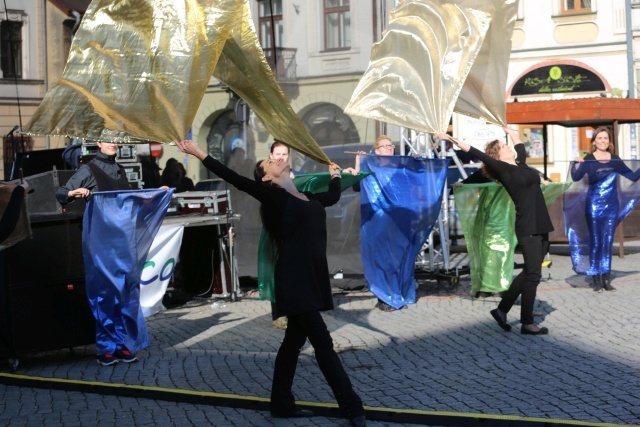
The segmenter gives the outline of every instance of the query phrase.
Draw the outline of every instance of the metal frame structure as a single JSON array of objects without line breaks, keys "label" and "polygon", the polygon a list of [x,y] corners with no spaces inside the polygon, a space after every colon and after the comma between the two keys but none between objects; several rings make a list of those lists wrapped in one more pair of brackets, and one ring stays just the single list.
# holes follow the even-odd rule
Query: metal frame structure
[{"label": "metal frame structure", "polygon": [[[443,280],[456,285],[461,274],[469,272],[467,270],[451,269],[450,260],[450,254],[449,217],[450,205],[453,201],[449,194],[449,187],[445,177],[441,209],[436,222],[416,259],[415,268],[426,273],[431,277],[435,277],[438,281]],[[428,158],[451,158],[457,167],[462,177],[467,179],[467,173],[458,157],[453,149],[446,149],[446,141],[436,141],[427,133],[413,131],[401,126],[400,131],[400,155],[416,155]],[[440,248],[436,249],[434,235],[439,235]],[[405,146],[409,146],[410,152],[406,153]],[[440,143],[440,150],[436,150],[438,142]]]}]

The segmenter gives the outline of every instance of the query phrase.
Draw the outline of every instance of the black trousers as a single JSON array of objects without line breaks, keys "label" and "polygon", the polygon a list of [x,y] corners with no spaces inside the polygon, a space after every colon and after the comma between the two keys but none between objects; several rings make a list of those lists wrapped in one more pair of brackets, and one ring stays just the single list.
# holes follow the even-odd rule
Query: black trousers
[{"label": "black trousers", "polygon": [[289,315],[285,337],[280,347],[276,358],[271,395],[271,412],[291,412],[295,407],[295,400],[292,389],[299,353],[308,338],[314,349],[319,367],[332,390],[342,413],[345,417],[350,418],[364,414],[361,399],[355,392],[338,356],[333,347],[333,340],[319,311],[314,311],[296,315]]},{"label": "black trousers", "polygon": [[548,240],[548,234],[540,234],[538,235],[522,236],[518,238],[524,260],[524,267],[522,271],[512,282],[509,288],[504,295],[497,308],[507,314],[521,294],[521,311],[520,320],[522,324],[534,324],[533,311],[537,287],[541,280],[542,264],[544,257],[548,250],[549,245]]}]

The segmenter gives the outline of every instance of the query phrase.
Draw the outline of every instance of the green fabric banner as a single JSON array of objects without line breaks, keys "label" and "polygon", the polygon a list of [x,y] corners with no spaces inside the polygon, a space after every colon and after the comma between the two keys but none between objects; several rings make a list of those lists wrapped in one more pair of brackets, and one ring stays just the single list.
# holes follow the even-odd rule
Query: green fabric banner
[{"label": "green fabric banner", "polygon": [[[517,239],[515,233],[515,206],[503,186],[493,183],[487,184],[466,184],[460,187],[454,187],[454,194],[456,210],[462,226],[469,258],[472,295],[479,291],[495,293],[504,291],[509,288],[512,279],[514,266],[513,257]],[[559,197],[572,183],[551,183],[541,186],[547,206]]]}]

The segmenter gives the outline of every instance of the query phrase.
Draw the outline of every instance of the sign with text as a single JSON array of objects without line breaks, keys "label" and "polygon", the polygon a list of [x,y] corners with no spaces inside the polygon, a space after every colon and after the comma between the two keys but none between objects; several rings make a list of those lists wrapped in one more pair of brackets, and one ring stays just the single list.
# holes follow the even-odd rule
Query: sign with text
[{"label": "sign with text", "polygon": [[605,91],[606,89],[602,79],[592,71],[575,65],[559,64],[542,67],[532,70],[520,78],[514,85],[511,92],[511,96],[529,95],[538,94],[571,93],[599,91]]}]

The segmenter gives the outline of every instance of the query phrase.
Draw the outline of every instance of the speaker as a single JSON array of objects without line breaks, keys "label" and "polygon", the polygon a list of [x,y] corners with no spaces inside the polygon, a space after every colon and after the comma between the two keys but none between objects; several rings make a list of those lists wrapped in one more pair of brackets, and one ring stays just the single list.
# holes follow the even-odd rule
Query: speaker
[{"label": "speaker", "polygon": [[84,269],[81,240],[82,217],[78,218],[31,222],[33,239],[26,239],[0,252],[0,356],[16,357],[22,353],[54,350],[95,343],[95,321],[91,313],[85,292]]},{"label": "speaker", "polygon": [[10,287],[27,286],[46,283],[61,283],[72,281],[84,280],[84,264],[82,252],[82,217],[77,218],[38,222],[31,222],[32,233],[33,239],[24,239],[17,244],[5,250],[6,254],[6,263],[2,266],[3,272],[0,282]]},{"label": "speaker", "polygon": [[0,328],[3,338],[0,343],[1,355],[15,357],[24,353],[56,350],[95,343],[95,321],[89,307],[85,291],[85,281],[81,280],[53,283],[46,283],[15,287],[9,287],[1,296],[6,297],[0,309],[0,315],[2,320]]},{"label": "speaker", "polygon": [[[45,219],[48,217],[54,219],[62,214],[67,214],[71,216],[79,216],[83,215],[86,203],[84,198],[77,199],[64,206],[60,205],[55,196],[56,192],[60,186],[65,184],[76,171],[54,169],[45,172],[29,176],[24,178],[29,187],[30,192],[26,195],[27,205],[27,210],[32,220]],[[18,184],[21,180],[15,180],[10,183]]]},{"label": "speaker", "polygon": [[19,169],[22,169],[22,176],[25,177],[49,171],[55,168],[62,170],[66,168],[62,156],[63,148],[61,149],[56,149],[29,151],[21,152],[16,154],[15,164],[12,167],[11,175],[8,179],[13,180],[20,178]]},{"label": "speaker", "polygon": [[181,279],[180,283],[176,281],[175,287],[189,295],[220,295],[230,292],[231,276],[231,268],[228,253],[222,253],[221,242],[227,230],[227,225],[207,225],[209,226],[185,227],[180,252],[180,261],[176,267],[178,271],[177,276]]}]

